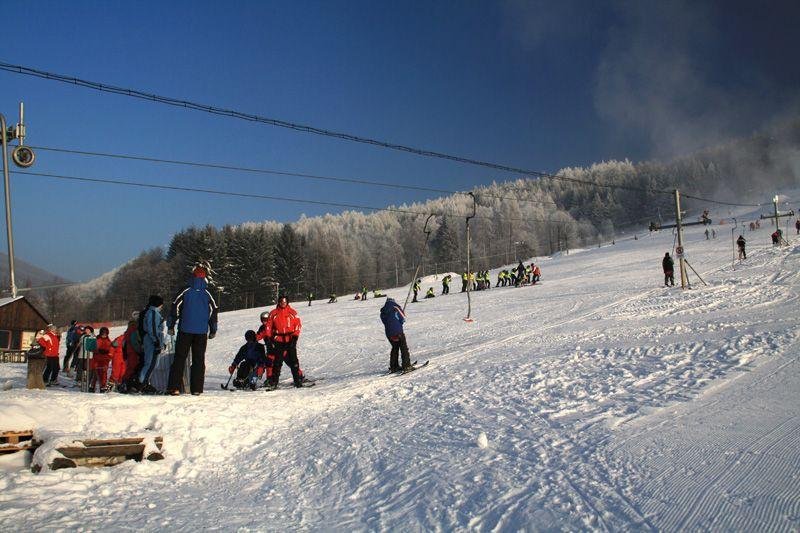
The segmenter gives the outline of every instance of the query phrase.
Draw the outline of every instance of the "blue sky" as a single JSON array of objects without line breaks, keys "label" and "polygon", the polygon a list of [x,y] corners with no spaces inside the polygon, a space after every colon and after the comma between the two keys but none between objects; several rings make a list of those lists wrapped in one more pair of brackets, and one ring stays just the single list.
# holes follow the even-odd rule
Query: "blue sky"
[{"label": "blue sky", "polygon": [[[755,4],[744,2],[324,2],[155,2],[0,2],[4,23],[3,62],[471,158],[546,171],[603,160],[665,158],[756,130],[798,113],[800,70],[795,57],[800,8],[796,2]],[[488,169],[421,157],[163,105],[0,71],[0,112],[16,123],[18,101],[25,100],[29,145],[237,165],[455,189],[517,177]],[[15,174],[11,180],[16,256],[72,280],[89,280],[152,247],[166,245],[174,233],[190,225],[221,225],[268,219],[284,222],[337,210],[318,206],[81,183]],[[41,151],[32,171],[89,177],[109,178],[379,206],[426,199],[425,193],[64,155]]]}]

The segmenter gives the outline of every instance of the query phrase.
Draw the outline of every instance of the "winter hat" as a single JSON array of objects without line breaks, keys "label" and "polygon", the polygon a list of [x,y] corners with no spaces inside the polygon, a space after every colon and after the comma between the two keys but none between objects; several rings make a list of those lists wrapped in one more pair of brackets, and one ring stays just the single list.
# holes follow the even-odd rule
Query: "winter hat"
[{"label": "winter hat", "polygon": [[245,339],[250,342],[252,342],[256,341],[256,333],[252,330],[247,330],[245,334]]},{"label": "winter hat", "polygon": [[151,295],[148,301],[148,305],[154,307],[158,307],[162,305],[163,303],[163,299],[161,296],[157,295]]},{"label": "winter hat", "polygon": [[89,332],[94,333],[94,330],[92,326],[91,325],[87,325],[85,326],[84,327],[84,333],[88,334]]},{"label": "winter hat", "polygon": [[201,265],[197,265],[193,268],[192,273],[194,277],[202,278],[206,278],[208,273],[207,270],[204,266]]}]

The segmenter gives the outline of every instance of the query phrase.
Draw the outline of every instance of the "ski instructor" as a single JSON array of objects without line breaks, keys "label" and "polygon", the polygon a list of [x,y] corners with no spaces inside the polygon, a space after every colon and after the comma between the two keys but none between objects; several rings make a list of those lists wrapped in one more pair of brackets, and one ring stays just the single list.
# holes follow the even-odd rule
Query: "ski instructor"
[{"label": "ski instructor", "polygon": [[188,287],[182,290],[174,300],[168,322],[168,333],[174,336],[174,326],[178,322],[178,336],[175,348],[175,356],[169,373],[168,393],[172,395],[180,395],[186,361],[190,348],[192,353],[192,362],[190,372],[190,390],[193,395],[203,394],[205,371],[205,353],[208,339],[213,339],[216,334],[218,308],[207,287],[208,267],[199,263],[192,271],[193,276]]}]

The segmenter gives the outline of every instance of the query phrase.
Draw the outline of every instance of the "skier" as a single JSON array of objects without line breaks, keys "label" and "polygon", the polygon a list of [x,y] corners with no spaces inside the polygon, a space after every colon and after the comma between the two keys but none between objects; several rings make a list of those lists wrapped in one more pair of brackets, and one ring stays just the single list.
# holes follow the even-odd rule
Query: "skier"
[{"label": "skier", "polygon": [[238,369],[236,377],[233,381],[235,387],[240,388],[244,388],[248,386],[255,391],[257,379],[263,375],[264,371],[268,364],[266,355],[265,346],[259,342],[256,337],[256,332],[252,330],[248,330],[245,334],[246,343],[241,346],[234,359],[228,369],[231,374]]},{"label": "skier", "polygon": [[109,337],[109,329],[106,327],[101,327],[98,333],[97,340],[97,349],[92,360],[92,369],[89,392],[95,392],[98,381],[100,386],[100,392],[106,392],[109,366],[111,361],[112,343]]},{"label": "skier", "polygon": [[667,251],[662,261],[662,266],[665,278],[664,283],[665,286],[674,286],[674,262]]},{"label": "skier", "polygon": [[412,303],[417,302],[418,302],[418,299],[417,299],[420,288],[421,283],[421,279],[417,279],[412,288],[413,292],[413,296]]},{"label": "skier", "polygon": [[184,368],[191,348],[192,362],[190,372],[190,390],[193,395],[203,394],[205,371],[205,353],[208,340],[215,337],[217,330],[217,321],[218,307],[207,287],[208,266],[199,264],[194,267],[189,287],[182,290],[174,300],[168,323],[169,334],[174,336],[174,326],[178,322],[178,337],[176,342],[174,359],[170,370],[168,392],[172,395],[180,395],[182,391]]},{"label": "skier", "polygon": [[313,294],[314,293],[310,292],[308,294],[308,306],[310,307],[312,303],[313,298]]},{"label": "skier", "polygon": [[738,255],[739,259],[746,259],[746,241],[742,235],[740,235],[736,242],[737,243],[738,251]]},{"label": "skier", "polygon": [[385,295],[381,290],[376,289],[374,290],[373,291],[373,297],[374,299],[386,297],[386,293]]},{"label": "skier", "polygon": [[367,293],[368,293],[366,285],[364,285],[363,287],[362,285],[361,295],[361,299],[362,301],[366,301],[367,299]]},{"label": "skier", "polygon": [[800,219],[799,217],[796,221],[795,226],[796,230],[798,235],[800,235]]},{"label": "skier", "polygon": [[518,265],[516,269],[516,274],[515,287],[519,287],[522,284],[525,277],[525,267],[522,261],[520,260]]},{"label": "skier", "polygon": [[449,285],[452,278],[450,274],[448,274],[443,277],[442,282],[442,293],[440,294],[444,295],[449,294]]},{"label": "skier", "polygon": [[[380,312],[380,317],[385,329],[385,334],[391,345],[390,360],[390,373],[412,369],[411,364],[410,356],[405,336],[403,330],[403,325],[405,321],[405,316],[399,304],[393,298],[388,298]],[[402,366],[399,365],[398,356],[402,353]]]},{"label": "skier", "polygon": [[96,339],[94,335],[93,326],[87,325],[83,329],[83,333],[79,339],[77,347],[75,350],[76,372],[75,380],[77,385],[83,386],[88,383],[87,374],[89,367],[88,361],[92,360],[93,353],[96,349]]},{"label": "skier", "polygon": [[427,291],[425,297],[425,299],[431,298],[435,298],[435,295],[433,287],[430,287]]},{"label": "skier", "polygon": [[466,271],[461,274],[462,280],[462,286],[461,293],[466,292],[467,288],[468,280],[468,274]]},{"label": "skier", "polygon": [[36,341],[43,349],[43,354],[46,359],[46,364],[43,376],[43,380],[46,386],[57,384],[57,379],[59,372],[59,349],[60,337],[57,333],[56,327],[52,324],[48,324],[45,331],[36,335]]},{"label": "skier", "polygon": [[335,293],[331,293],[329,296],[329,301],[326,303],[332,304],[330,303],[335,303],[338,301]]},{"label": "skier", "polygon": [[276,308],[269,312],[261,313],[262,324],[257,333],[257,340],[266,339],[267,344],[267,390],[275,390],[278,385],[282,365],[285,361],[291,370],[295,387],[302,387],[304,377],[298,360],[296,347],[301,329],[301,321],[296,312],[288,303],[286,296],[280,295]]},{"label": "skier", "polygon": [[143,354],[141,367],[135,381],[132,383],[131,390],[151,394],[158,392],[150,383],[150,378],[157,362],[157,358],[165,344],[164,333],[164,320],[161,313],[163,305],[163,298],[158,295],[151,295],[145,310],[140,313]]},{"label": "skier", "polygon": [[[109,384],[110,390],[115,390],[119,392],[125,392],[124,380],[127,369],[127,350],[130,343],[130,338],[131,332],[137,330],[137,321],[130,320],[128,324],[127,330],[112,341],[111,370],[111,380]],[[138,356],[135,361],[131,360],[132,365],[138,363]]]},{"label": "skier", "polygon": [[66,335],[66,351],[62,369],[69,377],[71,373],[70,368],[70,362],[79,337],[77,331],[78,327],[76,320],[72,320]]},{"label": "skier", "polygon": [[539,266],[533,263],[531,264],[532,268],[532,283],[535,285],[540,279],[541,272]]}]

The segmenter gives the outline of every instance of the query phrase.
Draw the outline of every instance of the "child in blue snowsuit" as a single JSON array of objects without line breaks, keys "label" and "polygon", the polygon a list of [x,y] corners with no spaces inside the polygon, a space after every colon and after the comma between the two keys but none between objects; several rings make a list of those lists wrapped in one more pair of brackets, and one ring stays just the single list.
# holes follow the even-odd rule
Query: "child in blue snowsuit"
[{"label": "child in blue snowsuit", "polygon": [[258,379],[262,376],[268,363],[265,346],[257,341],[255,332],[249,329],[245,334],[246,343],[242,345],[229,368],[229,373],[232,374],[238,368],[237,375],[233,382],[235,387],[240,388],[249,387],[254,390]]}]

